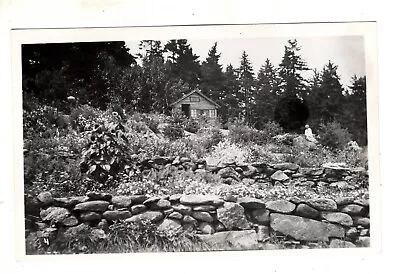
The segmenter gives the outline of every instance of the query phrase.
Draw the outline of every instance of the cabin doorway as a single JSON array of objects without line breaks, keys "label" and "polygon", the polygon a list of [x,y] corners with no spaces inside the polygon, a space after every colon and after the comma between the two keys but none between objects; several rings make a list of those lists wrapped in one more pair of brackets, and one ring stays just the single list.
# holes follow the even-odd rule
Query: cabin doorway
[{"label": "cabin doorway", "polygon": [[181,107],[181,109],[185,116],[189,118],[190,116],[190,104],[182,104]]}]

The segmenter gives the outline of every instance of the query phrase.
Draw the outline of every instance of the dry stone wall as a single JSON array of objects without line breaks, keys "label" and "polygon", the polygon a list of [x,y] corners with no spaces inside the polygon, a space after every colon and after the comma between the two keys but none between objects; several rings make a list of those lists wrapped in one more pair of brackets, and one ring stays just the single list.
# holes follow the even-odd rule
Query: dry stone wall
[{"label": "dry stone wall", "polygon": [[331,247],[345,247],[368,246],[370,233],[369,204],[367,200],[355,200],[351,198],[333,199],[316,199],[304,200],[293,198],[286,200],[277,200],[264,202],[255,198],[237,198],[229,197],[223,198],[211,195],[174,195],[163,197],[147,197],[143,195],[121,196],[112,196],[108,194],[91,192],[85,196],[62,198],[53,198],[49,192],[43,192],[37,196],[37,201],[40,205],[40,219],[34,224],[44,231],[56,233],[57,228],[63,228],[66,232],[80,225],[84,224],[107,232],[108,225],[118,221],[132,222],[149,221],[158,225],[159,231],[170,231],[187,230],[197,232],[200,238],[214,248],[224,246],[228,243],[240,249],[258,248],[269,240],[272,235],[286,236],[287,244],[310,246],[314,243],[322,242]]},{"label": "dry stone wall", "polygon": [[[53,197],[50,192],[42,192],[36,197],[25,201],[26,216],[35,217],[26,219],[26,228],[41,231],[42,235],[56,235],[60,230],[67,234],[83,225],[91,227],[103,237],[112,223],[121,221],[128,222],[149,221],[157,225],[160,231],[174,231],[185,230],[194,232],[214,249],[223,248],[229,245],[239,249],[277,248],[270,244],[272,237],[281,237],[285,239],[285,245],[308,248],[320,242],[330,247],[369,247],[370,231],[369,200],[356,200],[350,196],[336,199],[319,198],[306,200],[294,197],[283,200],[264,201],[249,197],[234,197],[230,195],[223,197],[211,195],[185,195],[181,194],[159,197],[151,197],[144,195],[116,196],[107,193],[89,192],[86,196],[64,197]],[[170,165],[183,169],[190,169],[196,172],[212,172],[219,175],[222,183],[232,184],[236,181],[249,180],[279,183],[293,183],[311,186],[321,184],[351,185],[351,180],[357,177],[369,175],[363,168],[352,169],[336,165],[327,165],[322,168],[302,168],[292,163],[267,164],[259,163],[244,165],[229,163],[219,166],[208,166],[204,161],[194,162],[184,158],[174,158],[160,157],[155,159],[144,161],[139,166],[142,171],[161,168]]]}]

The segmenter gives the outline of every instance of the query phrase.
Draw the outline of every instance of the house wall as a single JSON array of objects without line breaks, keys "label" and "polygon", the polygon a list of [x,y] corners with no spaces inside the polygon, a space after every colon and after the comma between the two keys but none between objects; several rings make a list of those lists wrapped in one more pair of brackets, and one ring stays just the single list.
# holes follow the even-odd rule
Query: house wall
[{"label": "house wall", "polygon": [[[182,103],[183,104],[190,104],[190,110],[196,109],[197,110],[215,110],[217,109],[215,105],[209,102],[209,101],[198,95],[192,95],[179,102],[174,108],[176,110],[181,110]],[[197,102],[191,101],[190,97],[195,96],[200,98],[200,101]]]}]

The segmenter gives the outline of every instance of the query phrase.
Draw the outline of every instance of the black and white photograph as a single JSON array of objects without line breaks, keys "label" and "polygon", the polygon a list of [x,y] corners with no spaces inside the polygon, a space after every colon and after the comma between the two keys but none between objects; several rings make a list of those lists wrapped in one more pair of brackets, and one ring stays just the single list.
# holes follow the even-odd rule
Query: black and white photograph
[{"label": "black and white photograph", "polygon": [[342,249],[364,250],[373,247],[373,239],[380,239],[379,231],[370,220],[378,193],[370,190],[377,187],[376,170],[376,146],[371,141],[371,128],[376,129],[374,109],[378,92],[371,79],[376,81],[375,52],[363,23],[356,23],[361,31],[331,31],[336,29],[353,30],[351,23],[292,25],[200,26],[159,28],[160,35],[153,35],[155,28],[143,28],[134,35],[127,35],[124,28],[107,31],[112,34],[90,39],[82,35],[73,39],[62,39],[62,31],[48,39],[26,39],[22,30],[17,41],[18,48],[17,61],[20,82],[16,83],[20,113],[21,155],[15,155],[21,160],[20,177],[16,190],[23,213],[20,224],[23,231],[24,255],[94,254],[164,252],[261,251],[266,253],[279,250]]}]

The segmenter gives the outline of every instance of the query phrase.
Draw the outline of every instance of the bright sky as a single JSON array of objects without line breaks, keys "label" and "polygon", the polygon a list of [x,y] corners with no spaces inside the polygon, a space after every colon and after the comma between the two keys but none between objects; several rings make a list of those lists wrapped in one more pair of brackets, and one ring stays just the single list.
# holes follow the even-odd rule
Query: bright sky
[{"label": "bright sky", "polygon": [[[254,71],[256,74],[267,58],[269,58],[274,66],[278,67],[284,54],[284,47],[289,39],[296,38],[301,49],[299,53],[310,69],[315,68],[320,71],[329,60],[338,66],[338,73],[344,86],[350,85],[351,81],[351,77],[355,74],[359,76],[365,76],[365,59],[364,42],[362,36],[329,36],[325,37],[288,37],[242,38],[214,40],[198,39],[200,40],[187,40],[192,47],[195,54],[199,55],[201,62],[205,60],[209,50],[212,46],[214,42],[218,42],[217,50],[221,55],[220,62],[224,68],[231,63],[235,68],[239,67],[241,56],[245,49],[253,66]],[[131,53],[134,54],[138,52],[138,41],[127,41],[126,44],[131,49]],[[311,71],[306,76],[312,75]]]}]

